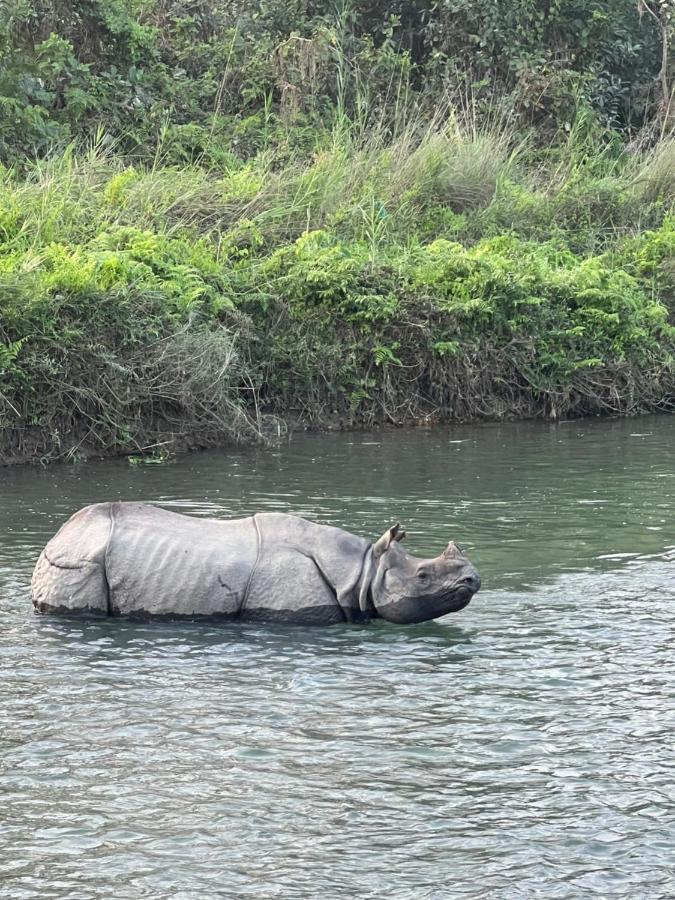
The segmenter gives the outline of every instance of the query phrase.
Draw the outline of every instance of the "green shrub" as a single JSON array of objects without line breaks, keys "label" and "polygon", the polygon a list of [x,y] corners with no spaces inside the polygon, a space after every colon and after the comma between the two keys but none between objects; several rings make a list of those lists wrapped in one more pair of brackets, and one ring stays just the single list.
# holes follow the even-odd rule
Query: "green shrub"
[{"label": "green shrub", "polygon": [[[663,201],[635,209],[634,185],[644,158],[587,168],[577,161],[564,172],[519,146],[514,154],[496,133],[481,176],[456,159],[480,161],[484,138],[453,120],[435,127],[413,127],[391,140],[381,133],[354,140],[341,129],[326,135],[312,158],[284,158],[267,151],[250,160],[164,165],[161,147],[150,166],[98,146],[81,155],[71,147],[20,172],[0,170],[0,421],[11,446],[39,434],[40,456],[68,455],[81,450],[126,451],[183,440],[199,444],[262,436],[265,414],[288,415],[318,426],[337,415],[345,423],[401,422],[432,415],[458,418],[638,411],[668,407],[674,395],[672,313],[675,295],[675,221]],[[641,215],[654,227],[637,235]]]}]

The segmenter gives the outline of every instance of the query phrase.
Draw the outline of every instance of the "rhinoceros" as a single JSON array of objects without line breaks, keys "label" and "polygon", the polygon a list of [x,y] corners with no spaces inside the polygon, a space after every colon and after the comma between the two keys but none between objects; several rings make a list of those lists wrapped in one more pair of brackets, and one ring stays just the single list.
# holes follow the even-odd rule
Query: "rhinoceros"
[{"label": "rhinoceros", "polygon": [[436,559],[416,559],[399,546],[406,533],[397,522],[374,543],[337,528],[282,513],[260,513],[238,520],[217,520],[193,517],[142,503],[112,502],[88,506],[73,515],[43,549],[32,578],[33,604],[40,613],[92,616],[122,616],[132,618],[210,618],[309,625],[327,625],[381,618],[393,623],[417,623],[463,609],[480,586],[480,577],[453,541]]}]

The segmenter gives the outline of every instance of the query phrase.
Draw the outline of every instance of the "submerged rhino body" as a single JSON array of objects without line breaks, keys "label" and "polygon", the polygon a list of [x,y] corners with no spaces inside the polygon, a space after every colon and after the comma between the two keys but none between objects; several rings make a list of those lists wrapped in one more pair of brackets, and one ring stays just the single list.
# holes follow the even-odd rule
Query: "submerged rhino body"
[{"label": "submerged rhino body", "polygon": [[315,625],[365,621],[377,617],[401,624],[429,620],[465,607],[481,584],[476,571],[452,542],[437,559],[422,560],[412,557],[399,545],[404,535],[399,525],[391,527],[375,544],[340,529],[280,513],[264,513],[229,521],[197,518],[138,503],[104,503],[86,507],[71,517],[42,551],[33,574],[32,586],[34,607],[41,613],[100,616],[213,618]]}]

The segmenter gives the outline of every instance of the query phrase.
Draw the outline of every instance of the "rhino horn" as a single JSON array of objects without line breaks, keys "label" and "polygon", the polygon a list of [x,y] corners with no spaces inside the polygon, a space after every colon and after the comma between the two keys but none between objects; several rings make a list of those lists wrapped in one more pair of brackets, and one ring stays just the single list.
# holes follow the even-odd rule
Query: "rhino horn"
[{"label": "rhino horn", "polygon": [[461,549],[454,541],[450,541],[447,546],[442,555],[445,557],[454,557],[463,555]]}]

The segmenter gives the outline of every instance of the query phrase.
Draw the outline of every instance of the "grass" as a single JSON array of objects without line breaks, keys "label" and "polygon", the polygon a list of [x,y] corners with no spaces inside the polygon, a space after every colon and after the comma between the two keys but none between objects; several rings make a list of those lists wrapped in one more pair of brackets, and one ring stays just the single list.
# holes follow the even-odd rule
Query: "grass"
[{"label": "grass", "polygon": [[310,154],[271,145],[244,163],[221,148],[207,165],[167,166],[160,146],[152,164],[141,166],[98,144],[83,153],[71,147],[19,173],[0,171],[0,452],[7,458],[57,458],[89,453],[167,451],[176,446],[260,439],[280,432],[280,416],[305,424],[402,422],[422,419],[620,413],[671,407],[673,402],[672,315],[675,278],[675,227],[670,213],[675,157],[671,138],[649,150],[632,152],[611,142],[601,145],[581,127],[563,142],[538,151],[502,124],[478,127],[475,118],[452,115],[434,121],[408,120],[393,137],[385,129],[338,128],[321,136]]}]

